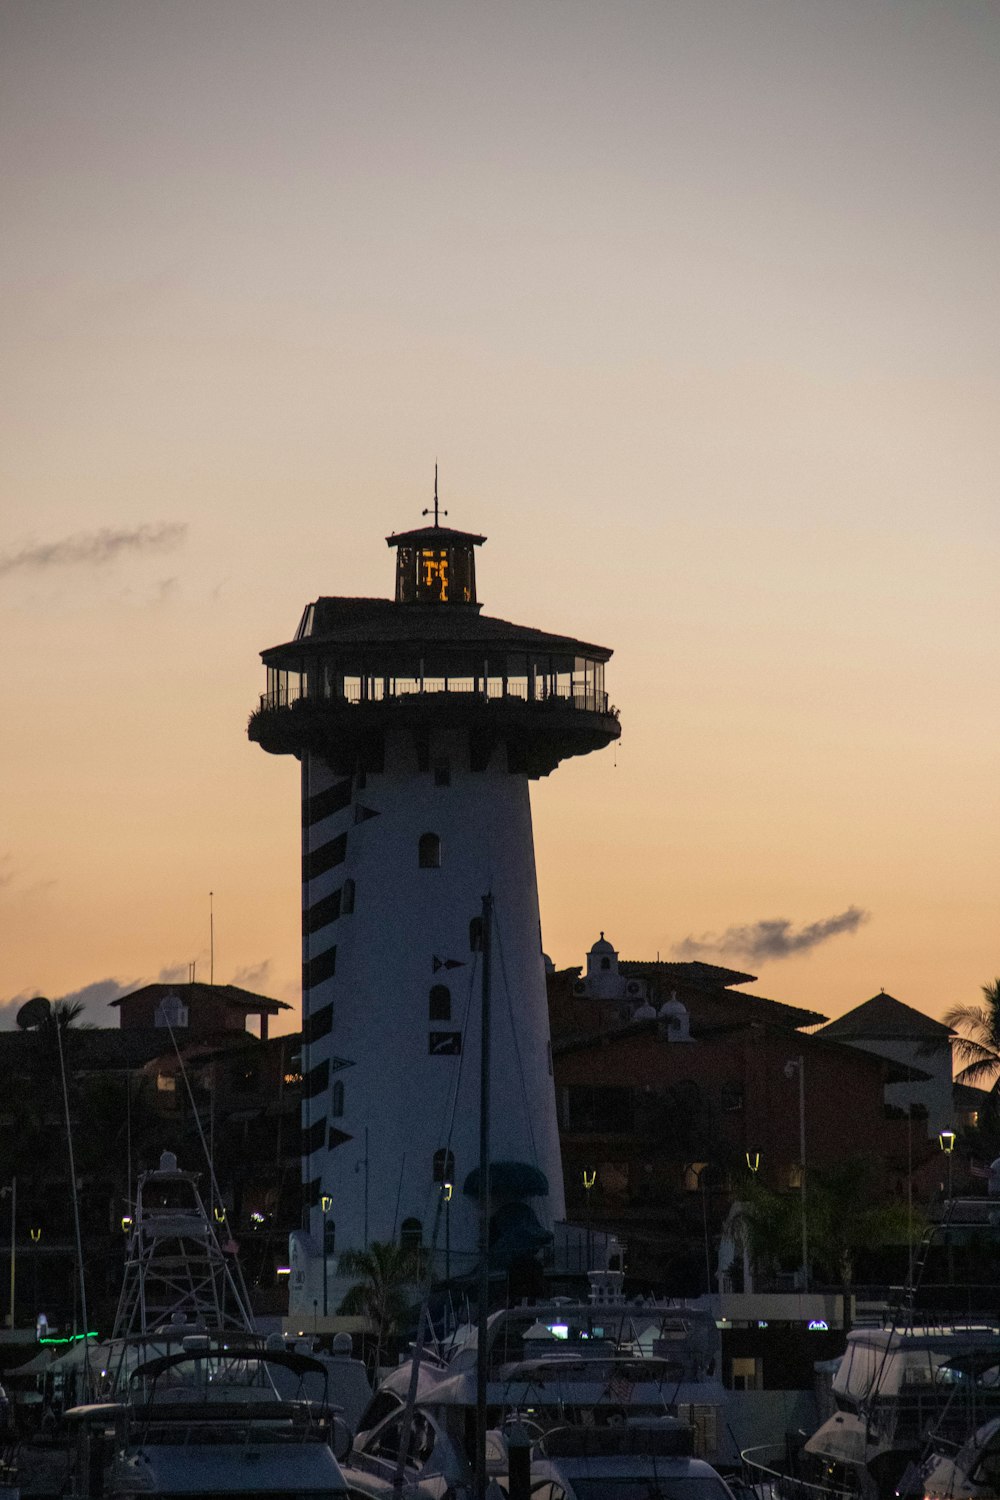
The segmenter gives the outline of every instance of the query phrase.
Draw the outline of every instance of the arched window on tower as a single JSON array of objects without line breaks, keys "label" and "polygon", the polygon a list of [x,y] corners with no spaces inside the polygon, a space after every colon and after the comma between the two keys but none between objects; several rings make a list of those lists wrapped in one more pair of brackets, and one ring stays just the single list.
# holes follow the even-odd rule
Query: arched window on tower
[{"label": "arched window on tower", "polygon": [[344,881],[341,892],[341,902],[340,913],[342,917],[353,913],[355,908],[355,883],[353,879],[349,878]]},{"label": "arched window on tower", "polygon": [[400,1231],[400,1249],[413,1251],[419,1250],[422,1244],[422,1225],[420,1220],[416,1218],[408,1218],[403,1220]]},{"label": "arched window on tower", "polygon": [[343,1082],[339,1080],[332,1085],[331,1100],[331,1116],[335,1118],[341,1118],[344,1114],[345,1095]]},{"label": "arched window on tower", "polygon": [[451,998],[450,991],[446,985],[436,984],[429,990],[429,1021],[447,1021],[451,1019]]},{"label": "arched window on tower", "polygon": [[454,1182],[455,1160],[454,1153],[445,1147],[435,1151],[433,1158],[432,1181],[435,1183]]},{"label": "arched window on tower", "polygon": [[420,868],[439,868],[441,864],[441,843],[440,836],[432,832],[426,832],[420,836],[418,848],[418,863]]}]

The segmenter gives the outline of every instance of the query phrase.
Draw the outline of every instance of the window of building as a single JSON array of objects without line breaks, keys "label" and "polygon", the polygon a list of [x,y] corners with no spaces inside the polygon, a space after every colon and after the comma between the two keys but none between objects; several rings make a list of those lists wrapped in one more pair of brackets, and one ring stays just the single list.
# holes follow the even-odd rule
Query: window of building
[{"label": "window of building", "polygon": [[723,1084],[720,1095],[720,1104],[723,1112],[738,1112],[744,1109],[744,1092],[742,1082],[735,1080],[730,1080]]},{"label": "window of building", "polygon": [[341,1118],[344,1114],[344,1083],[339,1080],[334,1082],[331,1093],[331,1115],[335,1118]]},{"label": "window of building", "polygon": [[431,987],[429,994],[429,1021],[447,1021],[451,1019],[451,998],[450,991],[446,985],[437,984]]},{"label": "window of building", "polygon": [[420,868],[441,868],[441,843],[440,836],[431,832],[426,832],[420,836],[418,848],[418,863]]},{"label": "window of building", "polygon": [[400,1231],[400,1247],[405,1250],[415,1250],[420,1248],[422,1244],[422,1222],[416,1218],[408,1218],[403,1220]]},{"label": "window of building", "polygon": [[432,1179],[433,1183],[454,1182],[455,1160],[454,1153],[446,1148],[441,1148],[434,1153],[433,1160]]},{"label": "window of building", "polygon": [[353,879],[349,878],[343,884],[341,895],[341,901],[340,912],[342,916],[350,915],[354,912],[355,906],[355,883]]},{"label": "window of building", "polygon": [[602,971],[606,971],[610,969],[611,965],[610,959],[606,956],[601,958],[600,967]]},{"label": "window of building", "polygon": [[763,1388],[762,1369],[762,1359],[753,1357],[733,1357],[731,1363],[729,1387],[735,1391],[744,1391],[759,1390]]},{"label": "window of building", "polygon": [[186,1028],[188,1024],[188,1008],[176,993],[170,993],[162,997],[156,1008],[154,1018],[154,1025],[158,1028]]},{"label": "window of building", "polygon": [[628,1087],[614,1086],[570,1085],[566,1089],[564,1095],[564,1127],[570,1131],[606,1133],[630,1133],[634,1128],[634,1103],[632,1090]]}]

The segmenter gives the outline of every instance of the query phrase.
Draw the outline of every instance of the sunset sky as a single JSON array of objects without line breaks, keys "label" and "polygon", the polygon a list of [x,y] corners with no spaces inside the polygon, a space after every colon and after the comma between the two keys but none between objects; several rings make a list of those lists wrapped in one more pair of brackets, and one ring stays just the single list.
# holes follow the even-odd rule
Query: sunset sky
[{"label": "sunset sky", "polygon": [[486,533],[478,584],[487,613],[613,646],[607,682],[624,724],[619,748],[565,765],[533,789],[544,945],[558,966],[578,963],[602,928],[626,958],[700,956],[760,975],[756,992],[836,1016],[883,988],[936,1016],[998,974],[1000,419],[1000,7],[977,0],[510,0],[1,0],[0,33],[5,388],[0,406],[0,617],[6,673],[0,721],[0,1025],[32,994],[85,995],[91,1021],[118,1024],[106,1002],[145,979],[208,977],[209,891],[215,892],[215,975],[299,1005],[298,767],[248,743],[245,721],[265,683],[258,651],[291,637],[304,604],[320,594],[391,594],[387,532],[418,524],[438,460],[449,523]]}]

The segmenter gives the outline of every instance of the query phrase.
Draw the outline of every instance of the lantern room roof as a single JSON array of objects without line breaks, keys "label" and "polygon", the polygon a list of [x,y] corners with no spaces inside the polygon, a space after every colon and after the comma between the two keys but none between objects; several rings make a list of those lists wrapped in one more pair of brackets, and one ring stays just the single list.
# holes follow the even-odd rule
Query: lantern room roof
[{"label": "lantern room roof", "polygon": [[466,532],[456,529],[433,524],[399,533],[393,533],[386,538],[387,546],[392,547],[403,545],[432,545],[438,547],[454,546],[463,543],[475,546],[483,545],[488,540],[485,536]]},{"label": "lantern room roof", "polygon": [[313,603],[309,629],[295,640],[266,649],[260,654],[267,666],[297,665],[304,657],[340,647],[380,647],[434,645],[520,651],[534,650],[606,661],[613,655],[610,648],[484,615],[472,610],[443,609],[432,604],[398,605],[392,600],[373,598],[321,597]]}]

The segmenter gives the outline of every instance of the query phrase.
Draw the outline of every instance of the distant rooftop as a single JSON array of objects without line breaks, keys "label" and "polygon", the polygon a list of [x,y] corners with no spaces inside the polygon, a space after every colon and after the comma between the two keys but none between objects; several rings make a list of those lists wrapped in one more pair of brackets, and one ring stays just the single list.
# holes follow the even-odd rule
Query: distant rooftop
[{"label": "distant rooftop", "polygon": [[214,985],[198,982],[178,984],[157,982],[142,986],[110,1002],[111,1007],[121,1007],[141,997],[152,1000],[157,1000],[169,995],[177,994],[186,1004],[195,1006],[210,1000],[216,1003],[222,1001],[227,1008],[240,1011],[246,1015],[277,1015],[280,1011],[293,1008],[288,1004],[232,985]]},{"label": "distant rooftop", "polygon": [[815,1035],[842,1040],[894,1040],[931,1039],[942,1042],[952,1034],[950,1028],[883,991],[820,1029]]}]

